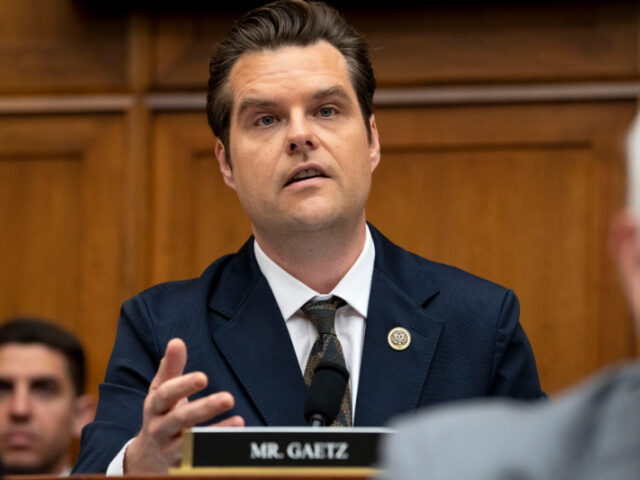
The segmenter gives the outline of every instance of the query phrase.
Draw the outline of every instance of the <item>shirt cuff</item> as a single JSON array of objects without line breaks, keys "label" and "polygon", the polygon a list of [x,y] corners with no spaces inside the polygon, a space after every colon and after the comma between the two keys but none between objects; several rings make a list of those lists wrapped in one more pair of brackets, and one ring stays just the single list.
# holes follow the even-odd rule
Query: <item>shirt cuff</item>
[{"label": "shirt cuff", "polygon": [[124,473],[124,465],[125,453],[128,446],[133,441],[135,437],[127,442],[117,454],[110,463],[107,469],[106,474],[108,476],[122,476]]}]

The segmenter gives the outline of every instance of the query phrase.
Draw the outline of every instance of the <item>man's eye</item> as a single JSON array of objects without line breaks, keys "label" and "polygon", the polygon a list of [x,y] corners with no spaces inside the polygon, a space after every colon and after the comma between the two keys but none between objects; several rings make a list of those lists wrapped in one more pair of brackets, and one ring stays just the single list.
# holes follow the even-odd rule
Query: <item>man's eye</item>
[{"label": "man's eye", "polygon": [[52,380],[45,380],[41,381],[37,381],[32,384],[32,391],[37,395],[44,396],[48,397],[57,395],[60,391],[60,385],[56,382]]},{"label": "man's eye", "polygon": [[0,381],[0,396],[11,393],[13,389],[13,387],[12,383],[5,381]]},{"label": "man's eye", "polygon": [[335,113],[335,108],[331,107],[324,107],[319,110],[319,116],[327,118],[333,116]]},{"label": "man's eye", "polygon": [[275,117],[270,115],[266,115],[261,117],[256,122],[258,126],[269,126],[275,123]]}]

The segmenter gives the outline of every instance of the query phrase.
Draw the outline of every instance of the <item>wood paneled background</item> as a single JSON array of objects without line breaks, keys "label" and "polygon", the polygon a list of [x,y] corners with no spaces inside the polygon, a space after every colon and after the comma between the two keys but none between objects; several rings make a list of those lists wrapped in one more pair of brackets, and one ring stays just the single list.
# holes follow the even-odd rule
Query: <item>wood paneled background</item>
[{"label": "wood paneled background", "polygon": [[[514,289],[521,300],[521,319],[535,348],[544,389],[552,393],[577,381],[603,365],[636,355],[630,320],[607,249],[608,222],[623,202],[625,177],[621,146],[623,135],[636,110],[640,88],[640,14],[637,2],[488,2],[453,2],[426,2],[424,7],[352,5],[344,13],[370,40],[379,86],[376,112],[383,150],[368,208],[369,219],[396,242],[424,256],[461,267]],[[214,140],[205,120],[204,105],[209,53],[238,13],[185,1],[158,8],[150,2],[117,3],[64,0],[0,1],[0,280],[0,318],[21,314],[43,315],[75,330],[88,348],[90,390],[97,393],[114,339],[120,302],[156,282],[196,276],[219,255],[235,251],[249,235],[249,226],[232,191],[221,182],[213,155]]]}]

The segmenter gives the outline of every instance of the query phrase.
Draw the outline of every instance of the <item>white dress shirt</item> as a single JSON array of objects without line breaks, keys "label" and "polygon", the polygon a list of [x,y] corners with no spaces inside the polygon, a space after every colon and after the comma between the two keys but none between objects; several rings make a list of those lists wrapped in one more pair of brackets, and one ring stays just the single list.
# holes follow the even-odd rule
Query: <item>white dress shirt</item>
[{"label": "white dress shirt", "polygon": [[[335,329],[343,350],[347,369],[350,374],[350,387],[352,399],[352,418],[354,418],[361,361],[364,340],[365,322],[367,315],[375,256],[375,248],[367,225],[364,246],[358,258],[332,291],[325,295],[318,293],[285,271],[266,255],[257,242],[254,240],[254,251],[258,265],[270,286],[289,332],[300,367],[303,374],[313,345],[318,336],[315,325],[301,312],[300,307],[311,299],[323,300],[335,295],[340,297],[348,303],[336,312]],[[124,454],[132,439],[127,442],[110,463],[106,475],[123,475]]]},{"label": "white dress shirt", "polygon": [[304,373],[309,355],[318,335],[315,325],[302,312],[299,308],[311,299],[324,300],[336,294],[348,303],[336,312],[335,329],[343,350],[347,369],[350,374],[350,387],[352,399],[352,419],[355,415],[355,407],[363,346],[365,325],[367,314],[375,256],[375,250],[368,226],[363,249],[355,262],[331,292],[325,295],[321,295],[282,269],[262,251],[257,241],[253,243],[257,262],[272,290],[289,332],[302,373]]}]

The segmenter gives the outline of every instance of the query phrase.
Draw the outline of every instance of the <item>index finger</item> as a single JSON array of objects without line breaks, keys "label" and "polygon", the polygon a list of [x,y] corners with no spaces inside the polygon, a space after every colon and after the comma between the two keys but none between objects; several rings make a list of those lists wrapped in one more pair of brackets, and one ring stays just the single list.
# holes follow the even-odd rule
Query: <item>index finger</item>
[{"label": "index finger", "polygon": [[168,380],[159,386],[153,393],[148,396],[149,400],[149,405],[153,413],[160,415],[166,413],[177,405],[182,399],[186,400],[188,396],[201,390],[207,385],[207,377],[201,372],[193,372]]},{"label": "index finger", "polygon": [[187,352],[185,343],[179,338],[173,338],[168,343],[165,352],[165,354],[161,361],[157,372],[150,385],[150,390],[155,390],[162,384],[168,380],[182,375],[187,359]]}]

